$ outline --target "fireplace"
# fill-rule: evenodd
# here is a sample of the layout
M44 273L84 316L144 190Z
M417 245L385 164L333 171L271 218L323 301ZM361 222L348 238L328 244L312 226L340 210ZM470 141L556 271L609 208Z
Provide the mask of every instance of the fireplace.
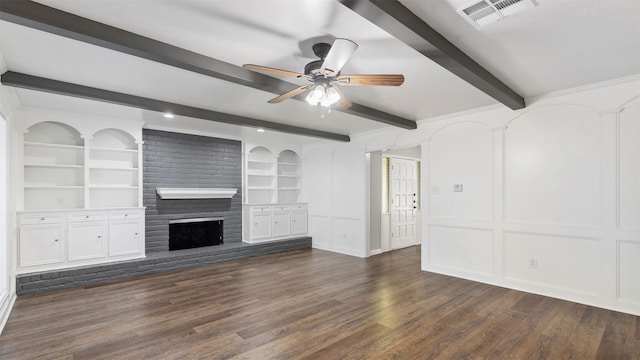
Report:
M176 250L194 248L223 244L223 218L194 218L190 219L169 220L169 250Z

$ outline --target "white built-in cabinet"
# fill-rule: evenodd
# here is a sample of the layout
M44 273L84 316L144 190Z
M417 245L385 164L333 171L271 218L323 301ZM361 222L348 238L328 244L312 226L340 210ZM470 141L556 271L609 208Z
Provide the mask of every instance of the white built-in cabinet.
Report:
M253 204L244 206L244 241L250 243L284 239L307 235L307 204L303 203L296 203L294 204Z
M300 156L296 151L289 149L279 149L262 145L245 145L245 203L243 212L244 234L244 242L257 242L281 239L300 236L307 234L307 205L301 202L302 192L301 163Z
M74 126L62 120L43 121L37 116L26 116L25 123L32 123L24 130L22 162L23 172L23 193L17 218L19 231L18 249L19 255L18 273L57 269L144 257L144 209L142 205L141 178L141 127L124 129L102 126L94 121L87 121L88 127L79 131L83 123L75 122Z

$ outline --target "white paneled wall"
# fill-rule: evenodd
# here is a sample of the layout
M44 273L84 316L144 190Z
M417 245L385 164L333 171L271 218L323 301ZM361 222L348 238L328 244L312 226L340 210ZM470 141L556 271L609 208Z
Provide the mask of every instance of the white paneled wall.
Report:
M494 133L489 125L471 122L462 122L447 126L437 131L431 138L427 161L429 169L426 175L430 181L430 188L424 190L431 194L428 210L432 219L472 219L489 221L493 220L493 176L494 168L493 149ZM453 184L463 184L463 192L453 192Z
M472 276L477 275L484 277L493 277L493 244L494 240L493 233L490 229L479 229L467 228L456 226L442 226L432 224L429 228L428 236L431 240L430 247L430 251L426 253L429 258L429 263L461 272L467 273Z
M365 224L366 215L365 208L360 205L366 202L365 195L367 191L364 185L365 161L364 154L352 151L349 145L345 144L328 143L305 147L304 162L310 161L310 166L305 166L303 175L304 187L310 186L310 189L305 189L305 196L309 204L309 232L312 237L314 247L361 257L365 256L365 245L362 240L365 236L366 231Z
M15 188L18 175L13 169L16 161L15 156L11 152L12 147L16 142L13 115L17 100L13 94L8 91L6 87L0 85L0 214L0 334L2 331L16 298L15 285L15 251L16 221L14 209L16 204L16 192L10 190ZM0 57L0 70L5 69L1 55Z
M426 126L429 138L422 154L430 159L426 163L429 191L425 192L430 211L425 217L428 231L423 237L423 269L633 313L640 313L640 125L639 86L635 81L542 99L517 112L495 110L469 114ZM451 188L456 183L464 184L463 192L453 192Z
M598 226L601 215L600 197L601 193L601 165L602 143L600 128L600 117L592 108L570 105L558 105L544 107L530 111L509 122L504 133L505 195L505 218L507 222L563 225Z
M619 229L640 230L640 162L638 158L640 151L640 97L637 97L622 106L618 112L618 199L618 215L617 224Z
M367 179L365 154L368 152L422 145L422 269L636 314L640 313L640 79L636 77L529 100L527 108L517 111L496 107L420 122L417 130L388 129L354 137L349 144L326 143L305 145L305 193L310 209L310 233L316 247L357 256L367 256L366 189ZM462 192L453 192L453 184L462 184Z

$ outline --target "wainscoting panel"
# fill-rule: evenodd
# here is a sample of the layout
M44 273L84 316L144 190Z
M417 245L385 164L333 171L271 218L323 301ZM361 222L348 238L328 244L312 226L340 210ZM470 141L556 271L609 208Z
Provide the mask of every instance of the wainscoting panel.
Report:
M556 235L510 232L504 232L504 269L505 277L509 280L525 284L530 284L570 291L590 295L597 295L599 291L601 260L599 239L591 238L569 237Z
M640 241L618 241L618 296L618 300L640 305Z
M559 105L543 107L526 113L509 123L505 132L505 195L505 219L510 222L551 224L573 226L591 226L600 222L601 174L601 128L598 114L588 107L573 105Z
M330 249L331 244L330 241L332 232L331 227L331 218L327 215L321 215L317 214L309 213L308 217L309 225L309 233L313 233L312 239L313 243L313 247L323 249Z
M493 174L494 162L493 147L494 135L492 129L486 125L470 122L462 122L444 128L433 134L429 146L428 174L429 178L429 189L422 190L429 195L429 217L434 218L451 218L485 220L493 220ZM462 185L460 191L454 191L454 184Z
M639 158L640 150L640 97L638 97L624 105L618 113L618 215L618 227L621 229L629 229L640 230L640 162Z
M461 228L429 225L429 232L430 244L427 254L431 265L453 269L460 271L473 273L488 276L493 276L493 231L481 229Z
M303 168L304 173L302 177L303 180L304 198L308 201L310 213L315 210L330 209L332 199L331 195L332 191L332 160L330 156L311 156L307 155L303 160L305 165ZM317 236L313 234L314 242Z
M364 228L364 222L362 219L345 217L332 217L332 234L333 248L342 253L360 257L366 257L361 245L361 240L364 236L363 234Z

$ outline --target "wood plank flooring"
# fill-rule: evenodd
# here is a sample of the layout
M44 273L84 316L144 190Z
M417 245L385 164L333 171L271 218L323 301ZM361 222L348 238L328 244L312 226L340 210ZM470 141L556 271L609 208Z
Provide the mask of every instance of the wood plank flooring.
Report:
M19 297L0 340L0 359L369 359L640 359L640 317L420 271L420 247L413 247L362 259L311 249L256 257L185 270L148 276L112 284Z

